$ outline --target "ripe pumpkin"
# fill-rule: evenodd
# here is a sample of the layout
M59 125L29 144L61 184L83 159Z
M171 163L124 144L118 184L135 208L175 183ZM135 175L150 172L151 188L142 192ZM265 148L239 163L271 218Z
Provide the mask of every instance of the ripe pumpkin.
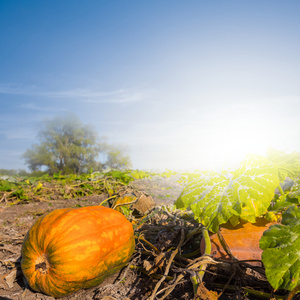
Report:
M137 200L137 197L133 194L126 194L122 196L117 198L114 203L113 206L117 211L122 212L122 206L119 204L124 204L133 202ZM129 207L129 205L128 205L124 207Z
M135 244L133 228L130 222L120 213L112 209L101 206L92 206L90 207L57 209L45 216L38 219L28 232L23 242L21 265L24 276L32 289L55 297L60 297L81 289L90 288L100 284L105 278L122 268L128 261L133 253Z
M268 228L275 223L268 223L268 221L263 218L258 218L256 223L241 223L235 227L229 223L227 223L221 226L220 231L232 254L239 260L261 260L262 251L259 246L259 241L262 236L264 231L268 229ZM216 234L212 234L210 237L211 243L211 253L214 258L220 258L228 260L229 258L222 246ZM204 253L205 245L204 239L202 239L200 247L202 254ZM253 265L260 265L260 262L247 262Z

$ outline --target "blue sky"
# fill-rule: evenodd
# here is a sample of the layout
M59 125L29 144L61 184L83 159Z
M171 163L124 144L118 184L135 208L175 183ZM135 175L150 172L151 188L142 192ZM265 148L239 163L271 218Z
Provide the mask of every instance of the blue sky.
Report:
M110 0L64 1L18 0L10 1L0 0L0 168L25 169L21 155L35 142L41 121L71 112L78 115L84 124L92 124L100 136L107 136L109 142L127 146L134 168L145 169L213 169L239 161L248 153L264 154L269 145L279 150L300 152L300 2L287 0L215 1L194 0L182 1L172 0L132 1Z

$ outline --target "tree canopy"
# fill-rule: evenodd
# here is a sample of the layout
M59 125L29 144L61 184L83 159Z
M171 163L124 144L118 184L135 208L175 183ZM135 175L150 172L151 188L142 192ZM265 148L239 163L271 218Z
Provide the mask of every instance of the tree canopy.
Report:
M35 144L23 154L25 162L31 171L36 171L46 167L48 173L61 172L65 174L72 173L78 174L79 173L88 172L91 168L99 171L107 166L117 168L124 168L130 166L130 158L114 146L109 145L105 142L101 142L96 131L92 126L83 124L77 116L71 115L65 116L58 116L53 119L43 122L38 134L39 144ZM100 153L104 153L107 160L100 162L99 157Z

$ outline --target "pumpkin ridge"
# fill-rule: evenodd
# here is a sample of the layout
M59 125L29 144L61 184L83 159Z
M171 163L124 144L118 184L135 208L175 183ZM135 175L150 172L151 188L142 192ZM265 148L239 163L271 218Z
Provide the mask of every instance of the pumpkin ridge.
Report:
M61 233L59 240L56 241L56 243L59 243L61 239L63 242L66 238L65 234L66 235L72 231L72 227L77 224L80 225L82 225L77 223L79 221L74 218L72 221L72 223L64 224L69 227L70 227L70 230L62 232L64 233L62 235ZM108 224L104 226L101 227L101 230L99 230L99 236L101 231L102 232L106 230L115 228L115 227L119 228L122 227L123 229L123 224L126 219L125 220L119 219L117 224ZM48 241L48 244L45 250L46 252L48 249L49 245L51 245L56 238L59 234L60 233L55 233L57 234L54 234L52 239ZM81 218L80 220L82 224L83 225L84 225L83 219ZM60 229L64 230L64 226ZM88 217L88 215L86 219L91 219ZM93 215L94 219L93 217L94 221L96 219ZM95 232L94 232L91 234L95 234ZM67 241L70 242L70 240ZM115 219L114 221L116 221ZM79 237L78 239L80 239Z
M116 264L115 264L113 268L107 268L107 269L99 278L99 274L95 274L95 277L80 281L81 288L90 288L89 284L90 284L97 280L98 284L99 284L108 276L118 270L122 268L122 266L125 266L128 260L126 257L125 261L121 261L120 263ZM57 288L57 292L59 290L61 291L59 292L61 296L68 294L66 293L74 292L80 289L73 286L68 286L69 285L78 285L78 281L74 280L67 280L65 279L54 271L54 270L50 268L49 271L51 272L54 277L60 281L64 280L67 284L66 288L60 288L55 284L55 280L48 279L52 281L52 284ZM134 243L132 243L130 252L134 252ZM112 253L107 253L107 254L103 259L107 256ZM118 248L122 248L121 244ZM91 285L91 287L93 286L95 285Z
M63 292L60 292L60 296L63 296L72 292L74 292L80 289L86 289L98 285L104 281L104 279L119 270L124 266L125 266L128 260L126 260L126 261L117 265L116 265L112 268L108 268L105 272L100 275L102 276L96 276L92 278L86 280L82 280L80 283L80 287L78 287L78 281L65 281L67 284L67 288L63 289ZM62 280L61 279L58 275L54 276L60 280ZM77 287L75 286L73 285L77 285Z
M90 288L99 284L107 277L114 273L126 265L134 251L135 240L132 225L122 214L112 209L99 206L91 206L86 208L72 209L58 209L39 219L36 222L29 230L24 239L21 252L22 256L21 265L23 273L31 288L37 291L56 297L63 296L81 289Z
M63 234L60 238L55 244L59 244L59 248L61 248L63 247L70 242L75 243L81 240L84 240L84 237L87 237L95 235L95 232L93 232L89 234L84 234L84 232L81 233L83 234L75 239L69 240L68 239L67 241ZM123 225L123 220L118 224L108 225L101 228L101 230L99 230L99 238L101 238L101 232L106 230L115 228L115 227L123 229L127 227ZM46 253L48 249L49 251L49 248L55 239L54 237L49 243L46 249ZM68 234L68 232L64 233L67 234ZM61 243L59 242L62 241Z
M134 247L135 243L131 241L132 237L134 241L134 235L132 230L132 232L124 245L124 243L119 245L118 246L111 249L101 256L101 260L105 260L110 255L112 251L115 252L121 250L119 249L125 246L129 246L133 249L130 249L132 253L134 251ZM58 262L54 262L50 259L60 254L55 251L48 256L49 258L49 263L55 267L55 266L57 263ZM74 265L76 263L73 261L68 262L64 261L65 264L69 264L69 263ZM58 277L60 274L60 270L58 270L59 272L54 274L56 274ZM96 264L99 265L100 262ZM67 282L73 282L71 281L73 280L69 281ZM71 252L70 249L69 251Z
M70 287L67 289L63 287L59 287L56 283L56 282L52 276L48 276L47 280L48 280L50 284L46 285L46 289L48 290L48 294L52 293L54 292L52 288L50 291L50 287L54 286L54 287L56 291L56 295L62 295L60 296L67 294L70 289ZM61 283L62 278L60 278L56 276L52 273L51 275L54 275L57 280L58 278ZM45 293L45 289L44 291L40 291Z
M65 208L61 208L63 209L58 209L53 211L47 215L40 218L41 220L39 224L36 226L38 227L42 225L42 230L40 230L36 233L36 237L37 241L40 241L40 243L37 243L38 247L43 251L45 251L45 239L41 238L45 232L50 231L50 233L52 232L53 228L53 224L60 220L60 219L64 218L65 214L69 212L72 209ZM54 220L51 220L54 216L55 216ZM50 223L49 220L49 218L50 219Z
M40 231L36 233L37 238L37 240L39 235L41 236L47 232L50 227L50 233L55 230L55 227L52 225L55 225L55 223L60 221L60 219L64 218L67 212L64 212L64 213L58 216L57 217L53 222L49 223L45 222L48 221L44 219L47 216L43 217L42 216L42 220L45 223L41 224L43 226L41 230L38 230ZM39 245L40 250L45 251L47 250L47 246L45 244L45 239L42 239L41 237ZM56 237L58 234L59 236L59 232L57 232L53 234L51 239L49 240L47 240L47 245L51 244Z
M60 222L63 220L60 220L66 218L69 213L76 214L73 212L77 210L81 210L84 212L92 213L90 210L94 208L98 208L98 206L88 206L90 207L85 207L73 209L57 209L60 210L66 210L64 213L60 215L50 224L44 227L42 231L46 232L48 226L49 229L50 225L53 228L56 222ZM70 224L70 220L66 222L63 224L61 230L66 225L69 227L78 223L78 219L76 218L77 214L72 218L71 225ZM96 215L101 211L108 209L99 205L99 209L97 209L95 213L91 214L93 218L93 219L97 219L100 217ZM46 243L51 244L56 237L56 236L60 234L61 235L60 231L56 232L58 233L54 233L52 239ZM101 227L104 229L108 229L110 225L105 226L107 227ZM82 215L79 220L81 221L83 220ZM90 219L90 217L86 215L86 219ZM120 220L120 223L125 221L124 220ZM116 226L120 225L116 224ZM59 226L60 224L56 225ZM44 219L44 217L41 218ZM42 249L45 250L47 249Z
M30 236L31 240L33 237L36 241L37 242L29 243L27 245L29 249L29 247L37 254L35 255L40 255L45 252L49 252L49 245L53 244L54 239L59 235L59 231L58 233L52 235L54 236L51 239L47 241L47 245L38 242L40 233L46 232L49 227L53 227L53 224L60 221L60 219L64 218L66 214L70 212L70 209L59 209L55 211L59 211L64 210L63 212L56 217L53 221L49 223L43 224L43 220L45 223L45 217L51 215L51 218L53 214L51 212L50 214L40 218L37 223L33 225L37 227L42 225L42 230L40 230L34 234ZM121 221L117 224L112 224L114 225L109 224L104 227L102 227L100 232L104 231L102 230L107 230L114 227L120 227L124 221L125 220L119 220ZM75 223L79 221L75 219L74 219L71 226L77 224ZM93 217L99 217L95 214L93 214ZM42 240L44 243L44 239L39 239ZM90 212L89 209L88 212ZM79 239L83 237L78 238ZM33 246L36 245L36 247ZM92 205L91 208L93 207ZM63 224L66 225L68 224Z
M62 279L69 284L76 283L77 285L78 281L74 280L68 280L64 279L60 276L55 273L53 273L57 279L62 280ZM88 279L82 280L81 279L80 283L87 283L96 279L100 277L96 275L93 277ZM113 269L118 269L118 267L121 267L127 263L125 262L121 263L120 263L116 265L115 265ZM106 271L100 275L106 278L106 274L110 272L111 270L112 269L107 269L107 271Z
M29 248L27 252L31 253L33 255L39 255L41 251L38 243L38 238L34 231L30 230L29 230L26 235L23 241L31 239L32 241L32 243L28 243L26 244L27 248ZM36 223L32 226L30 227L33 228L40 226L42 221L43 217L41 218L39 218Z
M61 214L52 222L48 224L49 223L44 224L43 228L40 232L42 233L40 234L47 232L48 228L52 228L49 230L51 230L50 232L54 231L56 229L57 225L55 227L55 223L60 222L64 219L69 212L73 210L69 209L57 209L60 210L66 210ZM60 234L62 234L58 231L55 233L54 233L51 239L47 241L48 246L50 244L51 244L56 237L57 236ZM43 250L46 251L47 247L47 245L45 249L45 245L43 243ZM76 220L74 220L74 223L76 223ZM43 219L43 221L45 217L47 217L46 215ZM49 216L51 214L50 212ZM44 240L42 239L41 239L42 241Z
M125 246L126 249L130 248L129 250L131 251L128 251L134 253L134 247L135 243L134 243L129 240L126 244L122 244L111 250L114 252L118 251ZM55 269L55 265L51 270L56 277L61 280L63 279L64 274L61 274L61 270L59 270ZM99 267L97 266L101 265L101 261L105 260L105 259L111 255L111 252L108 252L107 254L101 257L101 260L99 263L98 262L96 267ZM98 277L98 274L95 274L95 277L84 280L81 282L88 282ZM114 268L116 268L125 264L126 264L126 260L128 261L128 259L125 260L125 262L120 261L120 262L117 266L116 264L117 267L114 266ZM69 283L74 283L77 281L64 279L64 281L68 282ZM105 274L109 273L110 269L109 268L104 272L104 276L105 278ZM51 259L49 258L50 266L51 264ZM121 254L119 253L116 255L121 256ZM125 257L127 258L128 256L126 255ZM133 238L133 233L132 236Z
M122 244L113 249L113 251L117 251L118 250L122 247L123 249L124 245ZM104 259L112 253L108 252L105 256L103 256ZM131 242L129 241L128 243L130 247ZM134 249L134 242L132 245ZM134 250L133 248L132 250Z

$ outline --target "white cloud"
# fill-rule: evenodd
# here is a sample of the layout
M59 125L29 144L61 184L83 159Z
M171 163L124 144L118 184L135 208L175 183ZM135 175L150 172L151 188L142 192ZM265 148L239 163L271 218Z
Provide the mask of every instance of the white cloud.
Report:
M31 140L32 138L36 136L36 132L33 130L29 128L23 127L13 127L15 128L10 128L5 130L1 130L0 133L4 135L8 140L19 139L27 139Z
M19 95L50 98L68 98L77 99L80 101L95 103L122 103L135 102L144 100L148 93L145 91L141 91L133 89L119 89L112 91L105 92L94 89L85 88L79 89L75 89L55 91L44 90L38 87L34 86L28 86L12 84L0 84L0 94ZM36 109L36 106L31 108Z
M39 106L33 103L25 103L27 104L22 104L21 107L26 109L38 111L42 112L57 111L68 111L67 109L55 107L45 106Z
M141 92L129 91L118 91L120 92L108 93L107 93L102 96L98 96L102 98L106 97L104 98L106 99L89 99L84 102L97 103L124 103L137 102L142 100L145 98L145 94Z

